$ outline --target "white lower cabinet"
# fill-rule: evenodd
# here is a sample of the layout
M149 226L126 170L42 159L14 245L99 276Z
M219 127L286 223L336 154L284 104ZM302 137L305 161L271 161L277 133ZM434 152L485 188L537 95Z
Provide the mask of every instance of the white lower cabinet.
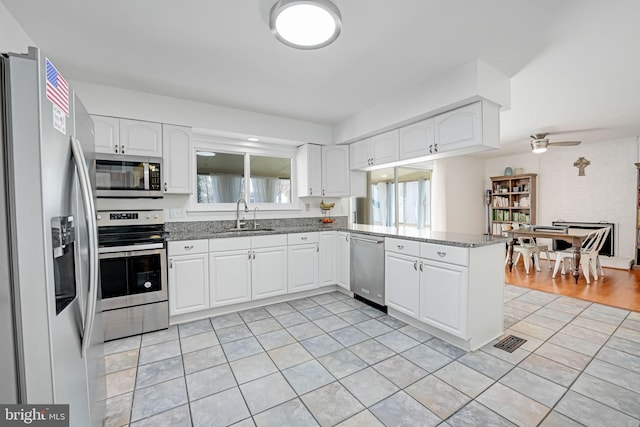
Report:
M414 318L419 319L420 303L420 273L418 266L420 261L417 257L404 254L387 251L385 253L385 297L386 305Z
M298 233L288 235L288 293L317 288L319 284L319 253L318 232L310 233Z
M337 259L336 255L337 245L337 232L333 231L319 232L319 286L328 286L336 284L337 268Z
M336 279L337 285L347 290L350 290L350 234L346 232L337 232L337 277Z
M237 250L217 252L209 253L210 287L210 307L215 307L243 302L251 300L251 260L252 254L250 249Z
M252 278L251 283L252 292L251 293L252 299L259 299L287 293L287 246L276 247L260 248L252 251L251 274Z
M457 336L467 338L468 286L468 268L463 266L430 260L421 260L420 268L421 272L420 283L420 316L419 320Z
M169 242L168 246L169 266L169 315L176 315L198 311L209 308L209 283L208 260L208 247L206 239L205 240L191 241Z

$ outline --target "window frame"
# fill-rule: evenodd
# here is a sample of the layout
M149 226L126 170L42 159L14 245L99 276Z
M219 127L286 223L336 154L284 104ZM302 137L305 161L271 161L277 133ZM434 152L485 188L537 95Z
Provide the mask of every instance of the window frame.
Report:
M193 174L191 178L194 190L190 196L189 211L202 212L222 212L235 211L237 202L229 203L199 203L197 191L197 151L209 151L229 154L244 155L244 178L243 197L252 210L257 207L260 211L282 211L301 210L298 202L297 189L297 174L295 156L297 151L297 147L267 145L258 143L245 143L241 141L236 141L205 139L194 138L191 150L191 157ZM250 194L250 163L252 155L285 158L290 161L291 169L291 196L290 203L285 204L275 203L249 203L248 199Z

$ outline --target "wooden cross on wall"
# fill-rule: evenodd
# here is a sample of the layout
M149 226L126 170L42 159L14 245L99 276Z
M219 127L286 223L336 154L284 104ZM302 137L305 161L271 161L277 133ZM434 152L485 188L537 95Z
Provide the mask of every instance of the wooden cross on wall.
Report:
M585 169L589 164L590 166L590 161L588 160L584 157L579 157L573 165L574 166L578 168L579 168L579 172L578 176L585 176Z

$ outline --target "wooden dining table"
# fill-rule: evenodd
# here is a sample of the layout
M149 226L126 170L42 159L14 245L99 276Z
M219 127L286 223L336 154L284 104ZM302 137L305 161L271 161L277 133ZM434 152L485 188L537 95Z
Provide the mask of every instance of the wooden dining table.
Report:
M510 238L507 243L508 245L508 260L509 270L512 271L513 263L513 246L518 237L539 238L545 238L565 241L571 243L573 251L573 258L572 273L576 283L577 283L579 275L580 260L581 254L581 246L585 240L593 230L576 228L567 228L552 226L529 226L505 231Z

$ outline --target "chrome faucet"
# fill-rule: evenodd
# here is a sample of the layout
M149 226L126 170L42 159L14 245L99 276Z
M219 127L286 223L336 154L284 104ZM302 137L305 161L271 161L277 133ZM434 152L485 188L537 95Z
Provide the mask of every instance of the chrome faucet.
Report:
M244 203L244 210L245 212L249 212L249 210L246 202L245 199L241 198L237 200L236 215L236 229L241 229L246 223L240 221L240 217L239 210L240 203Z
M253 222L254 229L255 231L258 227L258 225L256 221L256 214L258 209L259 209L257 205L254 209Z

